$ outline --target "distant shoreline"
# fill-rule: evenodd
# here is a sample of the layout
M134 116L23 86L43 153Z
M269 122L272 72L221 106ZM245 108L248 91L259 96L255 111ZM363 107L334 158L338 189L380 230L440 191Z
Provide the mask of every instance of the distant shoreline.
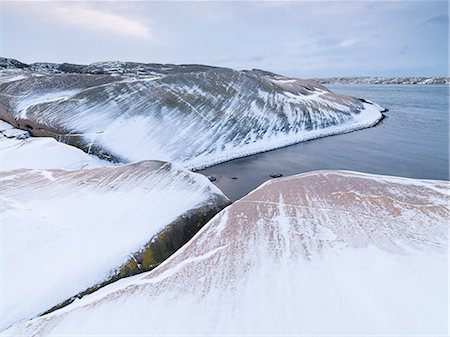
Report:
M333 77L331 78L311 78L310 80L316 81L320 84L417 84L421 85L438 84L450 84L450 77Z
M0 57L0 72L5 72L28 71L46 73L74 73L97 74L112 74L141 76L152 75L154 71L163 68L168 70L177 66L173 64L151 63L128 62L114 61L92 63L88 65L61 63L37 62L30 64L23 63L15 59ZM351 77L338 77L312 78L308 79L324 85L329 84L445 84L450 84L450 77L440 76L423 76L391 77L357 76ZM206 70L216 69L221 67L202 65L188 65L184 64L177 67L187 67L202 68ZM254 69L268 74L277 75L270 72Z

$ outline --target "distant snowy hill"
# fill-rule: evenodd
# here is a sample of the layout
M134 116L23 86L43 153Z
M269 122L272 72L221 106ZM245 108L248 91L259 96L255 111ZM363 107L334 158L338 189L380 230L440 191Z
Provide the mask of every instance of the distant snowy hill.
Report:
M3 335L57 336L108 335L329 335L442 335L447 334L448 312L448 182L419 180L337 171L319 171L270 181L219 213L186 245L158 268L148 273L113 284L60 310L9 329ZM33 282L35 274L24 268L23 277Z
M198 169L232 159L319 137L351 131L372 126L382 118L381 107L352 97L335 94L315 82L286 77L260 70L244 71L198 65L176 65L103 62L86 66L65 64L55 65L39 63L18 68L8 65L0 79L0 118L37 136L49 136L78 147L101 158L124 163L152 159L174 162L190 169Z
M317 78L311 79L321 84L450 84L450 77L335 77L333 78Z
M136 164L69 171L59 170L28 169L2 170L0 176L2 271L1 275L2 293L1 308L2 318L0 330L20 321L32 318L64 302L68 303L81 292L92 292L100 285L138 272L152 269L185 243L214 215L229 203L228 199L205 177L164 162L146 161ZM87 157L82 151L60 143L43 139L34 139L17 147L17 151L38 151L44 157L49 154L48 165L66 165L71 160L76 164L78 152ZM6 159L16 159L6 149ZM51 155L67 157L52 159ZM33 154L28 160L33 161ZM12 166L8 161L6 167Z

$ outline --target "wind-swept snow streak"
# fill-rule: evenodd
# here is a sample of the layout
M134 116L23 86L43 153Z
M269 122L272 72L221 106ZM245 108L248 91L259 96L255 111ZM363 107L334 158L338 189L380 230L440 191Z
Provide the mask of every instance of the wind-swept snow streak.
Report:
M444 335L447 331L448 316L448 225L449 207L448 182L420 180L338 171L319 171L270 181L216 215L189 243L153 271L103 290L53 313L16 326L5 332L4 336L18 334L46 336L108 334L133 335L425 335Z
M103 158L124 163L150 159L174 162L190 169L199 169L232 159L316 138L357 130L375 125L382 118L380 106L347 96L335 94L315 82L286 77L256 70L250 71L235 71L230 69L201 66L172 66L167 68L154 66L146 76L116 75L56 74L44 74L0 82L0 117L19 127L39 136L45 135L54 137ZM127 69L127 64L121 64L122 69Z
M148 161L135 164L70 171L59 170L21 169L0 172L0 182L2 249L2 294L1 309L3 317L1 330L19 321L31 318L67 301L71 301L80 294L94 291L96 287L125 276L152 269L187 241L215 214L228 204L228 199L205 177L165 162Z

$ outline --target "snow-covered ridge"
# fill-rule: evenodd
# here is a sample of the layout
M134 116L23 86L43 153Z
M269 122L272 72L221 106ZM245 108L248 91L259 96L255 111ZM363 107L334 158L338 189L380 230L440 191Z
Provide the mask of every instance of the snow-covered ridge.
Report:
M210 218L229 203L228 199L202 175L193 173L169 163L153 161L119 166L69 171L62 170L20 169L0 172L0 183L2 247L2 299L1 304L2 320L0 329L4 329L14 323L32 318L88 289L115 279L153 268L187 241Z
M190 169L199 169L228 160L292 144L297 142L372 126L382 118L381 107L347 96L335 94L315 82L286 77L259 70L243 71L197 65L150 65L118 62L94 64L73 73L51 74L22 71L22 79L0 81L0 118L37 136L51 136L103 158L124 163L152 159L174 162ZM141 71L144 75L132 75L137 68L147 69ZM103 70L84 73L90 68ZM118 72L110 69L123 70Z
M0 58L0 74L23 73L61 74L65 73L92 74L102 74L132 76L145 76L157 74L164 74L184 72L199 71L211 69L219 67L191 64L181 65L154 63L145 63L131 62L113 61L97 62L87 65L64 63L60 64L44 62L38 62L30 64L26 64L14 59Z
M335 77L333 78L317 78L311 79L318 83L323 84L450 84L450 77Z
M110 286L60 310L9 329L3 335L147 335L336 335L439 335L447 333L448 312L447 299L449 182L420 180L364 174L344 171L318 171L270 181L219 213L185 246L155 270Z

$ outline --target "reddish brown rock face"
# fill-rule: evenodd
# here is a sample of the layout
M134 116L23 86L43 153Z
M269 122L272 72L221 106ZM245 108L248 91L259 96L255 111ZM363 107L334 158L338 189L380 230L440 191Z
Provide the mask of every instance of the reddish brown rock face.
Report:
M444 334L447 328L447 316L448 183L371 175L341 171L319 171L270 181L219 213L184 247L158 268L142 276L108 288L52 314L9 330L13 333L29 333L38 335L74 333L81 334L109 333L158 335L165 334L290 334L299 335L332 334Z

